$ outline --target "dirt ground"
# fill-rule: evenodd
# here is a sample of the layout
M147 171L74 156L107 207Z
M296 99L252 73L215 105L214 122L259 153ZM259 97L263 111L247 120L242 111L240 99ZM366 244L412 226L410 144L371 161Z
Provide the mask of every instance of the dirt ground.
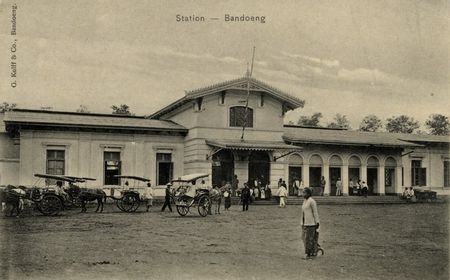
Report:
M186 217L180 217L176 211L161 213L159 207L155 207L148 213L142 211L144 207L140 208L137 213L122 213L112 205L107 205L103 214L93 213L92 206L87 214L81 214L76 210L67 211L56 217L44 217L37 213L25 215L19 218L0 218L0 279L7 279L333 279L449 279L449 225L448 204L423 204L377 205L319 205L321 220L320 242L326 254L313 260L303 260L303 246L301 242L298 215L300 206L289 206L284 209L273 206L254 206L247 212L241 212L238 206L233 205L231 211L203 218L199 216L196 210Z

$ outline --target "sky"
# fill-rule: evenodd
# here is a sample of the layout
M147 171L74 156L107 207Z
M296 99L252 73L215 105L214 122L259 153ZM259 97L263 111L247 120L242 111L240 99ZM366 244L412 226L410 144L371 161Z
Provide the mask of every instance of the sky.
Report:
M383 0L379 1L360 0L330 1L297 0L289 1L157 1L113 0L12 1L0 0L0 102L17 103L20 108L38 109L42 107L51 107L55 110L74 111L82 104L92 112L111 113L110 105L127 104L136 115L147 115L184 96L185 91L244 76L251 58L253 45L256 47L253 77L306 101L305 107L287 114L286 121L296 121L300 116L321 112L324 116L322 124L330 122L337 113L347 116L353 128L357 128L364 115L375 114L382 119L405 114L423 123L431 113L450 115L449 72L449 8L446 1ZM265 22L224 22L225 13L235 16L265 16ZM176 14L205 16L206 22L176 22ZM16 20L17 36L11 36L12 6L17 3ZM11 78L11 54L16 54L17 78ZM11 53L11 44L17 39L16 51ZM14 88L10 86L13 79L18 85ZM214 16L220 20L208 20Z

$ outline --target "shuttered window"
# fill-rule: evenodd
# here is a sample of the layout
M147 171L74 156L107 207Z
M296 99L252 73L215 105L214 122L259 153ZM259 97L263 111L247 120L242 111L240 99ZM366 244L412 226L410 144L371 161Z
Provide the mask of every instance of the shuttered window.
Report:
M230 110L230 127L244 127L242 126L249 127L253 127L253 109L249 108L247 108L247 114L246 111L246 107L242 106L237 106L235 107L231 107Z
M65 173L65 151L63 150L47 150L47 165L46 172L47 174L58 175L64 175Z
M411 172L412 178L411 176L412 182L412 186L426 186L426 168L421 167L422 163L422 161L420 160L412 160L411 167Z
M156 159L157 161L157 185L164 185L168 183L172 180L173 176L173 169L172 154L170 153L157 153Z

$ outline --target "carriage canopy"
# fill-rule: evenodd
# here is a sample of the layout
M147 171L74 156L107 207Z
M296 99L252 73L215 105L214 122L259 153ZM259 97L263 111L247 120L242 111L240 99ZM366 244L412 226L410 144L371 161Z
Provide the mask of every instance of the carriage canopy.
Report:
M96 181L96 179L95 178L83 177L71 176L65 175L67 176L63 176L74 180L77 182L79 182L83 183L87 181Z
M136 176L124 175L114 175L114 177L119 178L127 179L131 179L145 182L149 182L150 180L150 179L143 177Z
M199 179L204 178L209 176L209 174L205 173L196 173L192 174L184 175L176 179L172 180L172 182L190 182L195 181Z
M74 182L78 182L73 178L71 178L67 176L61 175L42 174L34 174L35 177L47 179L52 179L61 181Z

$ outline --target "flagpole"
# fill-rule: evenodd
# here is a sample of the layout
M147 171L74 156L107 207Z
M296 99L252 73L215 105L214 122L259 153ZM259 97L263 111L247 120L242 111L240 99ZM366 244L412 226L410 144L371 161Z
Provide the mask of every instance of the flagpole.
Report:
M241 141L245 141L244 140L245 127L247 126L248 112L248 106L250 94L250 79L252 75L253 69L254 59L256 46L253 47L252 59L250 67L250 71L248 68L248 63L247 66L247 74L246 72L247 80L247 93L245 109L244 120L244 124L242 128Z

